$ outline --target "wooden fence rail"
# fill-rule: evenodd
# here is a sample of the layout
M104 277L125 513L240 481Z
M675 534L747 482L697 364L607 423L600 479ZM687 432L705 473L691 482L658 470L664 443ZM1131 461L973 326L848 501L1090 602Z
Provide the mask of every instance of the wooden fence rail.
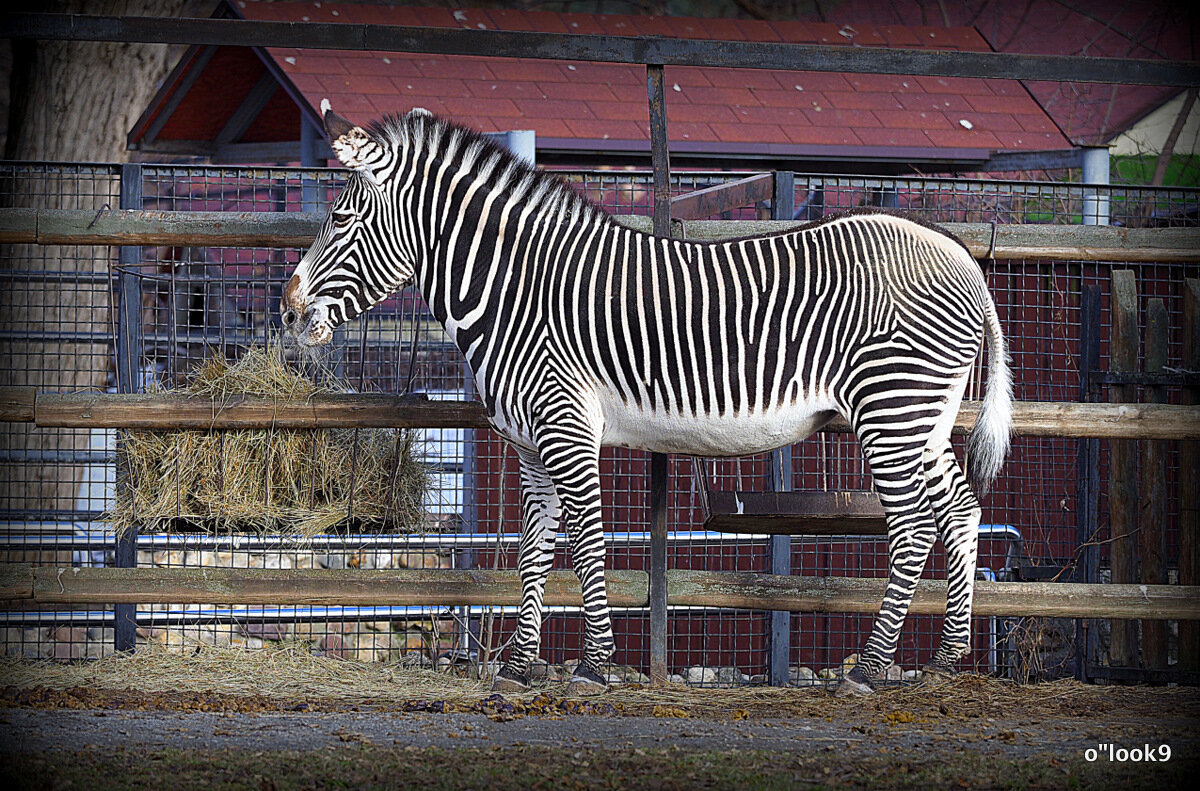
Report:
M15 604L201 603L226 605L467 606L518 606L521 600L519 572L506 570L379 570L180 568L54 568L13 564L0 567L0 599ZM752 573L673 570L667 572L667 606L697 606L779 611L874 614L882 598L887 579L796 576ZM980 616L1113 617L1163 620L1200 619L1200 587L1169 585L1096 585L1050 582L982 582L976 582L973 612ZM610 604L619 607L647 607L649 602L649 574L642 571L615 570L605 573ZM582 606L579 582L571 571L551 571L544 600L550 606ZM939 616L945 609L945 581L921 580L910 613Z
M316 213L284 212L175 212L148 210L107 210L102 212L48 209L6 209L0 212L0 243L123 245L180 245L294 248L311 245L324 215ZM1042 225L995 225L984 223L944 223L940 226L960 238L976 258L992 257L998 260L1071 260L1105 262L1200 262L1200 228L1127 228L1108 226ZM800 226L800 221L780 220L725 221L721 220L675 220L674 235L692 240L711 240L782 231ZM621 215L616 221L649 233L652 221L649 217Z
M305 402L281 402L266 398L240 396L219 400L163 394L37 393L33 387L0 387L0 421L33 423L39 427L157 429L344 428L488 428L484 406L477 402L451 401L426 401L385 394L343 394L316 396ZM1200 405L1015 402L1014 425L1017 435L1080 438L1200 439ZM964 402L955 423L956 433L968 433L978 417L980 401ZM851 427L839 418L825 430L847 432Z

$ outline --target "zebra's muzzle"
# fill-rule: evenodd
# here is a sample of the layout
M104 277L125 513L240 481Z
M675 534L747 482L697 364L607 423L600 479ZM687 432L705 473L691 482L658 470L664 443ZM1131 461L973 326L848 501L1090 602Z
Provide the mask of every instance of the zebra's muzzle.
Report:
M313 307L300 314L292 308L285 308L282 315L282 319L285 329L296 341L301 346L307 347L328 344L333 338L333 330L328 319L327 311Z

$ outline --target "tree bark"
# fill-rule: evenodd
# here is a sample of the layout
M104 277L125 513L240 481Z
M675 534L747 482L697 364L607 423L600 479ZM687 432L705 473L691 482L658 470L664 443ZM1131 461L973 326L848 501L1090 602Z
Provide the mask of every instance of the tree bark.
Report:
M4 152L6 158L37 162L116 163L127 161L126 135L167 74L177 51L159 44L41 41L14 44L8 131ZM107 283L40 282L8 276L0 285L0 385L33 385L42 390L61 391L105 388L113 355L108 345L78 333L110 334L110 292ZM90 431L0 429L0 450L8 457L0 467L0 509L22 511L74 508L83 466L32 460L29 454L88 449ZM104 206L118 208L120 182L105 170L83 167L10 172L0 188L3 204L14 207L99 210ZM0 270L106 273L116 257L115 247L8 245L0 248ZM178 16L183 11L205 13L202 6L188 0L51 0L36 7L40 12ZM76 333L76 341L48 336L44 333Z

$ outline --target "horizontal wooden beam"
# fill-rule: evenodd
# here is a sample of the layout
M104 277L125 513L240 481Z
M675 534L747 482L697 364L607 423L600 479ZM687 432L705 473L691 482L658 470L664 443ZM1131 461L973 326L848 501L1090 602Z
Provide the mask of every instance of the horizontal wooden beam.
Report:
M160 429L343 428L486 428L490 427L483 404L471 401L436 401L381 394L344 394L315 396L304 402L286 402L262 397L234 396L215 401L211 399L159 394L120 394L98 393L54 394L39 393L37 397L34 422L40 427Z
M1023 616L1200 620L1200 587L1161 585L1111 585L1046 582L977 582L974 588L973 613L978 616ZM744 572L716 572L668 570L668 604L798 612L832 612L875 613L879 607L888 580L880 578L852 578L773 575ZM945 611L945 581L922 580L918 586L909 614L940 615Z
M122 209L94 211L35 209L0 209L0 243L119 245L191 245L257 247L305 247L311 244L325 214L294 212L244 212L129 210Z
M484 406L478 402L454 401L429 401L385 394L340 394L316 396L304 402L283 402L261 397L237 396L218 401L170 394L36 393L31 416L28 406L32 387L0 387L0 421L32 422L41 427L79 428L184 429L317 428L361 427L378 428L489 428ZM1200 439L1200 405L1015 402L1013 420L1017 436L1036 436L1081 438ZM964 401L953 428L957 434L969 432L978 417L980 401ZM824 430L849 432L849 425L839 417Z
M0 422L35 422L35 416L36 388L27 386L14 386L12 387L0 387Z
M54 40L139 42L392 52L594 61L643 65L648 64L809 71L873 73L1057 81L1188 86L1200 84L1200 62L935 50L685 39L654 36L608 36L360 24L339 24L220 19L97 16L58 14L11 13L0 16L0 29L5 37Z
M33 569L32 595L35 601L69 603L173 603L380 606L483 606L518 605L521 600L521 580L516 570L393 569L387 570L321 569L144 568L63 568L37 567ZM610 571L606 573L606 586L611 606L644 607L648 602L648 574L640 571ZM545 603L551 606L582 606L579 578L570 571L551 571L546 584Z
M298 248L311 244L325 215L318 213L284 212L177 212L146 210L106 210L101 212L48 209L0 209L0 243L128 245L178 245ZM1179 262L1200 261L1200 228L1127 228L1111 226L1055 225L997 225L993 244L993 226L985 223L944 223L940 226L961 239L976 259L990 256L998 260L1018 260L1138 262ZM676 220L675 229L683 238L700 241L782 232L802 226L802 221L775 220ZM650 233L650 217L619 215L613 218L625 226Z
M0 573L0 596L40 603L172 603L381 606L516 606L522 601L519 572L504 570L382 570L179 568L61 568L14 565ZM668 605L801 612L875 613L878 609L886 586L886 579L792 576L751 573L674 570L667 572ZM1199 620L1200 616L1200 587L1161 585L1107 585L1046 582L976 582L973 608L975 615ZM648 573L613 569L605 574L610 605L622 607L646 607L648 602ZM572 572L552 571L547 582L545 601L550 606L581 606L579 582ZM941 614L945 606L945 581L924 580L919 584L910 613Z

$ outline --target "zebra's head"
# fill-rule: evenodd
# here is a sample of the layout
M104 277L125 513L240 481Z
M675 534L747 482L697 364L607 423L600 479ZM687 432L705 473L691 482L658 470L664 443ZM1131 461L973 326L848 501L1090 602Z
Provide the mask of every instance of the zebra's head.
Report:
M321 104L326 135L336 156L351 172L344 190L337 196L310 249L304 254L282 293L281 317L284 327L302 346L326 345L332 338L334 328L374 306L413 279L414 257L403 240L409 235L397 226L401 213L396 212L393 177L403 158L393 145L331 111L328 99Z

